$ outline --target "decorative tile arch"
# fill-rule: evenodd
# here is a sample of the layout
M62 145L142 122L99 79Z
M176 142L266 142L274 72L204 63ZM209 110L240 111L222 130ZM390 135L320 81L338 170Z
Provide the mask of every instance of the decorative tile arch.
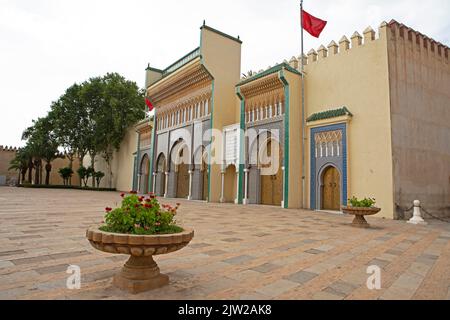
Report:
M310 130L310 164L311 169L310 176L310 206L312 210L316 210L321 209L320 204L321 196L320 192L321 175L326 168L333 166L338 169L341 175L341 184L342 188L341 197L341 203L347 206L348 198L348 175L347 170L348 166L347 143L347 124L337 124L335 125L317 127Z

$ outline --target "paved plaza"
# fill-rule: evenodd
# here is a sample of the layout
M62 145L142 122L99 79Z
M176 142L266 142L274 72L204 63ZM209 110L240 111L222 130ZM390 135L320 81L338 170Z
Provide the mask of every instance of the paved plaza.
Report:
M13 188L1 187L0 192L0 299L265 299L450 299L450 223L433 222L428 226L413 226L401 221L393 221L375 218L368 218L373 227L370 231L349 227L352 218L347 216L298 210L283 210L275 207L222 205L164 199L163 203L173 204L179 201L182 205L177 220L182 225L195 228L195 237L189 246L178 252L156 258L162 272L170 276L170 286L138 295L132 295L112 287L112 276L119 270L128 257L106 254L93 249L85 238L85 231L89 226L103 221L105 206L115 207L121 199L119 193ZM81 266L82 286L80 290L69 290L66 286L68 265ZM368 277L367 266L376 265L382 269L382 290L369 290L366 284Z

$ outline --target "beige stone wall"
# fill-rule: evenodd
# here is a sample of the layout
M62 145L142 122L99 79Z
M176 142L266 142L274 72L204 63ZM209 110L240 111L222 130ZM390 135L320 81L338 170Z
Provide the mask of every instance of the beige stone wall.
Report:
M450 216L450 83L449 48L435 42L406 27L394 22L390 24L388 36L389 70L391 97L393 158L394 168L394 186L396 209L396 217L404 218L404 212L401 208L409 208L415 199L419 199L427 210L437 215L443 215Z
M18 172L14 171L7 171L10 166L10 162L15 158L16 150L7 149L0 146L0 176L6 176L7 184L9 184L11 180L17 181L18 177ZM62 185L63 181L58 172L60 168L67 167L69 166L69 160L60 158L52 161L52 170L50 174L50 185ZM79 185L79 178L75 171L78 169L78 162L76 159L73 164L74 175L72 179L72 185ZM43 161L42 183L45 183L45 164ZM32 179L34 179L35 173L33 169ZM26 180L28 177L28 172L25 176Z
M387 46L387 28L385 24L380 30L379 38L375 38L373 30L366 30L364 42L359 35L353 36L351 48L345 38L341 41L339 51L335 45L331 44L328 50L324 47L319 50L317 61L313 61L317 56L313 53L309 56L306 68L306 95L307 117L314 113L346 106L355 115L348 125L348 196L367 197L375 197L378 205L382 208L381 216L392 218L394 213L392 162L390 107ZM310 138L308 129L306 157L307 161L308 206L310 202Z
M65 158L63 159L60 158L55 160L52 163L52 170L50 174L50 184L53 185L63 185L63 180L59 174L58 171L62 168L69 167L70 163L71 162L67 159ZM79 167L79 162L76 158L73 162L72 168L74 172L73 176L71 181L72 185L77 186L79 185L79 175L78 177L77 171ZM45 169L43 172L43 183L45 183ZM45 168L45 163L43 165Z
M8 168L11 166L10 163L14 158L16 153L16 149L12 149L8 147L6 147L0 146L0 176L2 176L6 177L6 184L8 184L13 180L17 181L18 177L18 172L13 171L9 171Z

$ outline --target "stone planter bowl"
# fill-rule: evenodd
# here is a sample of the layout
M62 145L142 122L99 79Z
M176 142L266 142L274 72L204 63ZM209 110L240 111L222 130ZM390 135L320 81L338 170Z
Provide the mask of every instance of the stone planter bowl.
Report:
M187 246L194 236L194 231L191 229L184 229L183 233L162 235L139 235L119 234L104 232L99 229L101 226L97 225L90 228L86 231L86 236L92 246L98 250L109 253L130 255L129 259L125 264L120 273L114 276L113 280L113 284L117 287L135 294L159 288L168 284L170 280L168 276L160 273L160 269L153 259L153 256L171 253L179 250Z
M353 207L342 207L342 211L346 214L354 215L355 217L352 223L352 226L359 228L370 228L370 226L367 222L365 218L365 216L375 215L381 211L381 209L372 207L373 208Z

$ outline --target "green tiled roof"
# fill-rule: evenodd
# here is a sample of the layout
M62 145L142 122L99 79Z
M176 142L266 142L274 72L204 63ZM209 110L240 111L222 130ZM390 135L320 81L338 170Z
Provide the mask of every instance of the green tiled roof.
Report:
M236 87L238 87L251 82L257 80L266 76L277 72L284 68L285 69L291 72L301 75L301 73L297 70L286 63L282 63L280 64L275 66L244 80L243 80L236 85Z
M333 110L323 111L325 112L316 113L310 116L307 120L307 122L310 122L322 120L334 118L348 115L349 116L353 116L351 112L345 107L342 108Z

